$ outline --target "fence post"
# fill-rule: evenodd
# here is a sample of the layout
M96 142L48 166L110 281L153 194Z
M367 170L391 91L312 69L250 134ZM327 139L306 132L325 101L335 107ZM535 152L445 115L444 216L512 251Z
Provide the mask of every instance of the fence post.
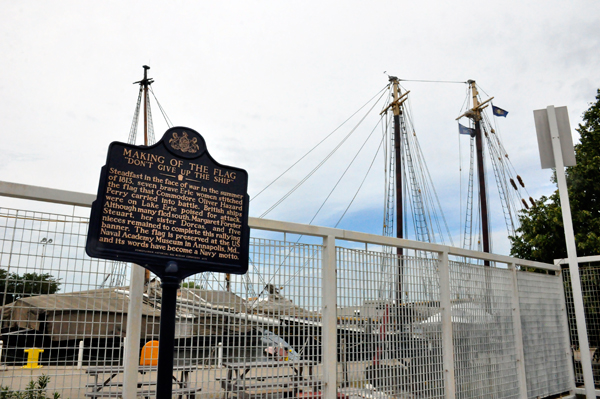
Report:
M3 364L2 363L2 358L3 346L3 342L4 341L0 340L0 370L6 370L6 366Z
M79 341L78 350L78 356L77 369L81 370L83 367L83 363L84 345L84 341L82 340Z
M440 297L440 301L442 328L443 376L444 374L445 397L449 399L455 399L456 395L454 360L453 333L452 328L451 301L450 277L449 264L449 259L448 252L439 252Z
M222 368L223 366L223 343L221 342L218 343L217 354L217 364L218 368Z
M131 268L129 294L129 300L126 337L124 360L123 395L123 399L134 399L136 396L140 346L142 305L145 273L145 269L140 266L135 264L131 264Z
M513 290L512 297L513 331L515 342L517 376L519 389L519 397L522 399L527 399L527 386L524 353L522 327L521 323L520 304L516 263L509 263L508 266L511 272L512 278L512 288Z
M337 395L337 293L335 236L328 236L323 239L322 271L323 275L322 288L322 303L323 307L322 312L322 359L323 381L323 399L336 399Z
M575 378L575 374L573 362L573 353L571 349L571 344L570 335L569 324L566 306L565 287L564 277L564 273L561 266L561 270L557 274L559 278L560 283L561 305L562 317L565 351L566 364L568 368L569 374L571 378L571 388L572 392L575 392L576 384ZM555 262L556 265L556 259Z

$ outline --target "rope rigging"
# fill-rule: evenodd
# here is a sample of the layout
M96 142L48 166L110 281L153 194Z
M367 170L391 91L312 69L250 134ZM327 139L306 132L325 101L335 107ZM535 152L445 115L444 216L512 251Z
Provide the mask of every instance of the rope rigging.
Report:
M402 97L401 139L403 151L401 155L402 165L402 173L409 183L405 188L406 194L409 199L407 203L412 210L408 216L413 219L412 225L405 227L416 239L431 242L444 242L444 236L452 243L452 237L450 233L447 221L441 210L441 202L432 182L431 175L428 169L414 130L405 93ZM393 199L395 198L395 160L394 151L389 150L394 144L393 136L387 133L388 128L392 125L391 118L382 118L371 130L339 177L335 182L309 222L310 225L322 211L343 178L347 176L349 170L372 136L377 126L381 125L384 130L382 137L385 161L385 178L386 192L384 220L384 234L391 235L394 228L395 218L395 207ZM278 200L259 216L263 218L275 209L295 192L325 164L357 130L385 94L391 92L391 84L388 84L357 111L295 162L257 194L254 198L261 194L290 170L297 165L334 133L337 131L362 109L372 102L373 103L359 121L323 159ZM372 166L371 164L357 191L335 225L339 225L361 189ZM383 113L390 108L391 101L388 94ZM381 145L377 148L376 155L380 152Z
M402 159L401 167L404 177L405 206L403 212L407 214L405 230L416 239L431 242L444 242L446 238L453 244L448 224L441 210L441 203L433 185L430 172L427 166L410 116L408 99L405 92L403 98L401 123ZM391 235L394 230L395 217L395 166L394 137L388 132L393 126L391 115L386 112L391 106L391 85L387 85L387 97L383 107L386 117L382 116L368 132L359 149L355 151L349 162L331 188L309 222L310 225L322 211L334 192L366 146L379 126L383 129L379 143L365 174L350 201L335 224L335 228L341 223L363 187L382 149L384 154L385 188L386 194L384 220L384 231ZM354 134L386 93L380 92L380 96L362 117L330 152L290 190L285 194L261 215L262 218L277 207L304 183ZM259 193L260 194L316 148L316 145ZM381 294L393 291L394 282L382 282L386 287L379 290ZM285 284L288 284L303 272L300 266ZM275 271L280 269L296 247L292 247ZM386 260L381 264L384 269L394 267L394 263ZM322 139L317 146L326 140Z
M375 102L371 108L367 112L359 121L355 126L329 154L314 168L298 183L290 190L280 199L262 214L261 213L260 218L263 218L279 205L292 194L331 158L348 139L351 136L355 133L357 129L377 104L379 102Z
M385 137L383 137L371 162L368 169L359 186L355 193L350 202L334 226L336 229L340 223L353 203L361 189L369 174L372 168L383 145Z
M305 158L337 131L343 126L379 95L388 87L386 86L370 99L367 102L351 115L323 139L320 141L306 153L289 167L272 181L255 195L251 199L251 201L256 198L277 181L295 166Z
M408 217L404 219L404 230L407 234L407 238L412 234L416 240L430 242L439 242L444 243L447 238L453 246L453 241L448 224L442 211L441 203L434 185L417 136L410 108L411 104L407 91L401 86L401 89L406 97L400 105L399 117L401 145L401 164L402 172L404 209L410 209ZM394 170L396 163L394 157L394 151L389 151L389 161L385 163L389 168L387 181L385 214L384 235L393 235L394 207L396 189L395 188ZM395 145L393 135L390 135L390 149ZM387 126L392 124L390 115ZM412 225L407 224L410 217Z
M334 186L329 193L317 211L308 224L312 224L314 220L322 209L337 187L361 152L375 131L379 123L378 123L365 140L361 146L358 151L352 159L341 175Z
M392 83L380 90L363 105L251 198L254 200L277 182L335 134L348 124L353 117L360 116L358 120L325 157L280 198L260 215L262 219L277 208L300 188L336 154L352 137L365 134L358 149L353 151L349 161L336 179L329 179L333 185L330 190L318 190L327 194L308 223L312 224L324 210L343 180L351 175L349 171L371 143L373 152L365 166L366 171L352 196L335 223L335 228L343 221L363 188L378 158L384 157L384 203L383 234L391 236L396 234L398 211L396 203L397 190L396 171L401 173L402 203L404 237L426 242L438 242L443 243L447 240L454 245L447 221L442 211L441 202L433 184L415 129L410 110L410 98L403 86L401 99L392 97ZM493 122L486 113L481 112L481 132L492 169L508 233L513 236L518 226L517 212L528 205L527 199L535 206L528 193L522 178L518 175L500 140L497 127L491 128ZM475 139L471 136L469 170L465 207L462 245L466 248L481 247L481 213L475 213L481 205L481 199L475 200ZM141 86L127 143L135 144L143 97L146 104L145 112L148 123L148 145L155 142L149 94ZM273 281L273 276L264 279L257 265L251 260L259 280L252 282L247 277L244 282L249 292L256 293L252 285L259 284L265 286ZM398 144L390 131L394 125L392 111L394 101L401 110L399 116L400 139ZM362 128L364 123L383 102L382 114L372 128L366 131ZM397 79L403 82L442 83L465 84L470 82L454 81ZM148 87L168 127L173 125L156 97L149 83ZM272 265L276 271L289 260L297 247L292 245L278 265ZM470 102L470 90L467 86L467 94L463 107L475 106ZM286 284L302 273L303 265L295 265L299 268ZM394 148L396 144L400 145L400 159L396 159ZM386 262L385 267L397 267L397 262ZM381 136L373 134L381 128ZM478 240L473 240L474 234L479 234ZM461 220L463 207L461 200ZM461 199L462 194L462 180L461 176Z

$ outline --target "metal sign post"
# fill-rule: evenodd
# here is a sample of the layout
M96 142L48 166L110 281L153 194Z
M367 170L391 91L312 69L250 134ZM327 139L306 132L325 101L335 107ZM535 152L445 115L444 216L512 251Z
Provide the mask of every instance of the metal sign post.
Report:
M545 109L534 111L534 115L542 164L542 168L548 168L555 167L558 185L568 258L569 268L572 280L572 287L577 329L579 340L582 366L586 395L587 399L596 398L587 331L577 254L569 199L564 167L576 165L574 155L567 109L566 107L559 107L549 106ZM547 155L553 153L553 160Z
M162 139L152 146L138 146L116 142L110 143L106 164L102 169L97 198L92 205L86 250L89 256L119 261L136 263L157 275L161 280L162 294L157 385L157 398L171 398L177 295L181 280L193 274L208 271L223 273L242 274L247 273L249 244L248 211L249 198L247 194L248 176L245 170L220 164L211 157L202 136L191 128L175 127L167 130ZM127 364L134 367L136 361L128 355Z
M178 276L178 267L175 261L169 262L161 279L162 297L158 357L157 384L156 398L171 398L172 392L173 360L173 353L175 337L175 321L177 293L180 286L181 281Z

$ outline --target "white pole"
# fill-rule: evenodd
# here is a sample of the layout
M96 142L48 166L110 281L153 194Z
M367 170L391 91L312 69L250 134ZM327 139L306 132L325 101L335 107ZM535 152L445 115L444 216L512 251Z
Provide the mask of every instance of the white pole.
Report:
M134 399L136 398L140 343L142 306L145 275L145 269L140 266L135 264L131 264L131 268L129 294L129 302L127 318L127 339L125 347L124 362L123 399Z
M511 301L512 299L513 330L515 347L517 376L519 391L519 397L522 399L527 399L527 387L523 338L520 309L520 301L516 263L510 263L508 266L512 276L512 289L513 291Z
M573 354L571 348L570 333L569 328L568 317L566 307L566 301L564 289L563 278L563 271L561 270L558 275L559 279L558 286L560 294L561 310L561 319L563 326L562 330L564 342L564 360L565 358L568 370L568 375L574 377ZM571 377L570 384L570 389L572 394L574 394L576 386L575 379Z
M127 346L127 336L125 336L124 338L123 336L122 344L121 344L123 348L122 350L123 354L123 358L122 363L123 367L125 364L125 358L126 354L125 349Z
M77 368L77 369L81 370L83 367L83 356L84 346L84 342L82 339L79 343L78 357Z
M580 347L581 359L586 395L588 399L596 398L589 346L584 309L576 247L569 199L563 160L557 120L554 106L548 106L547 111L550 130L558 184L567 251L569 267L571 278L577 329Z
M221 342L218 343L217 356L217 362L218 368L222 368L223 366L223 343Z
M336 399L337 395L337 301L336 260L336 255L335 236L328 236L323 239L322 268L322 302L323 306L322 313L322 347L323 399Z
M3 342L4 341L0 340L0 370L5 370L6 368L6 366L2 364L2 358L3 346Z
M443 367L443 374L445 389L445 398L452 399L456 397L455 375L454 354L451 305L450 275L449 268L449 259L448 252L439 252L440 298L441 315L442 329L442 345Z

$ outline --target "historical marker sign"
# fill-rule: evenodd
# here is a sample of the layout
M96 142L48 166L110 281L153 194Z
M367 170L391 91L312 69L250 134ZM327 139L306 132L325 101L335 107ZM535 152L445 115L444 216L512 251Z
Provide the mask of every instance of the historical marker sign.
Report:
M92 207L86 251L89 256L138 263L162 278L168 262L175 260L179 279L204 271L243 274L248 270L248 251L249 239L248 218L247 171L238 168L221 165L210 156L203 138L194 130L184 127L176 127L168 129L162 139L152 146L137 146L116 142L110 143L106 164L102 169L97 198Z

